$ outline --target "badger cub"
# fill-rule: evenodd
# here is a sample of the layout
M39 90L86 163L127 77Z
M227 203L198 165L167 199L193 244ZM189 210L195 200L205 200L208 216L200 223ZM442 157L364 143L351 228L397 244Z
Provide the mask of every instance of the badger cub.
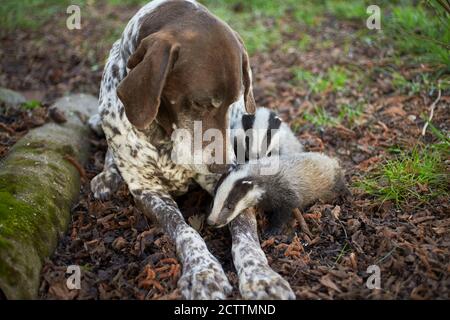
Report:
M217 186L212 210L207 220L209 224L218 227L228 224L244 210L253 206L257 206L263 209L265 213L269 215L269 234L279 233L283 229L284 225L292 219L292 210L296 208L303 208L320 199L324 201L330 201L339 196L348 194L344 179L342 170L337 160L322 154L321 153L298 153L276 157L268 157L252 162L238 166L227 174L222 177ZM277 164L270 174L264 174L264 169L272 167Z
M269 156L280 156L287 153L296 153L303 152L303 147L291 130L288 124L284 123L274 111L263 107L259 107L254 114L244 114L236 121L231 124L230 138L234 145L234 149L238 164L242 164L249 161Z

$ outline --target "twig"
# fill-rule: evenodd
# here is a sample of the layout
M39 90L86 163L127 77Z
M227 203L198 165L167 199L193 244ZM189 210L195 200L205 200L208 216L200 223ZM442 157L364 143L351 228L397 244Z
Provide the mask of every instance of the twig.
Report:
M416 38L419 39L427 41L432 42L448 50L450 50L450 45L444 42L431 38L424 36L411 32L404 30L400 30L400 33L403 33L403 35L408 35Z
M334 263L334 265L338 263L345 253L345 251L347 247L347 241L342 248Z
M15 131L4 124L2 123L0 123L0 129L2 129L9 133L11 135L12 135L16 132Z
M441 92L440 85L438 85L439 87L438 92L438 96L435 101L434 101L430 107L430 115L422 130L422 136L425 136L426 130L429 124L433 118L434 112L434 110L436 105L439 101L441 97Z
M66 154L63 158L73 165L77 171L78 171L80 176L82 179L86 178L86 173L84 169L79 163L76 159L71 156L67 155Z
M449 3L442 0L437 0L437 1L450 15L450 5Z
M376 262L375 264L379 264L380 263L390 256L397 248L397 246L394 246L393 249L392 249L384 256L377 261Z
M441 23L445 25L447 23L443 17L444 15L439 12L437 8L433 5L431 3L432 0L428 0L427 3L430 8L433 9L433 10L435 14L439 19L441 22ZM450 7L450 1L448 0L447 0L448 4L449 9ZM450 14L450 10L448 13ZM445 8L444 9L445 11Z
M312 235L306 222L302 214L298 208L297 208L293 210L293 213L295 217L299 223L301 230L305 233L310 237L312 237Z

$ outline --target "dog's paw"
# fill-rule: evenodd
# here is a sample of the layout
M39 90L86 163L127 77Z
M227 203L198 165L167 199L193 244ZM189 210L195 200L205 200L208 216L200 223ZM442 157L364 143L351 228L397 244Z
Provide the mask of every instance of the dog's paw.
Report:
M242 298L250 300L294 300L295 296L288 282L268 266L258 270L253 270L253 272L249 272L240 277L240 282L239 287Z
M103 171L92 179L90 184L91 190L93 193L95 198L104 201L109 200L114 192L118 189L121 179L120 175L114 171Z
M187 269L183 274L179 280L178 285L184 298L192 300L223 300L231 293L232 288L222 268L219 263L211 259L211 261L207 263Z

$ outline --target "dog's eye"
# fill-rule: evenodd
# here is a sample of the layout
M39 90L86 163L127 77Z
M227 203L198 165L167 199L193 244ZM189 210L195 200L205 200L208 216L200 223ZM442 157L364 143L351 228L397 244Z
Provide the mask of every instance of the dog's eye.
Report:
M211 101L212 106L215 108L220 108L220 107L222 104L222 100L214 98Z
M192 101L192 108L195 110L199 111L204 109L204 107L201 103L194 101Z

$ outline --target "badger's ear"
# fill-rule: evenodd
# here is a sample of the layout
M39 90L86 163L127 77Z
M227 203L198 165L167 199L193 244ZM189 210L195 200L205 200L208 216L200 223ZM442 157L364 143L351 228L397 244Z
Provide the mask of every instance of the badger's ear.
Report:
M178 57L179 45L170 40L159 37L156 33L143 39L135 52L130 57L126 66L131 70L118 86L117 90L117 94L124 106L126 115L128 119L133 125L139 129L144 129L148 127L157 115L159 108L162 91L169 73Z
M246 111L249 113L254 114L256 110L256 103L253 95L252 78L252 72L250 67L249 58L247 53L245 49L244 48L242 66L243 70L244 95L244 99L246 108Z
M247 130L252 128L255 120L255 115L253 114L243 114L242 117L242 124L244 131L248 131Z
M277 129L280 128L282 121L280 117L279 116L275 116L273 119L273 124L270 124L270 127L277 128Z
M249 114L254 114L256 110L256 103L253 95L252 78L252 73L248 54L242 39L239 34L235 31L235 35L241 45L242 57L242 71L243 75L244 95L244 99L246 110Z

